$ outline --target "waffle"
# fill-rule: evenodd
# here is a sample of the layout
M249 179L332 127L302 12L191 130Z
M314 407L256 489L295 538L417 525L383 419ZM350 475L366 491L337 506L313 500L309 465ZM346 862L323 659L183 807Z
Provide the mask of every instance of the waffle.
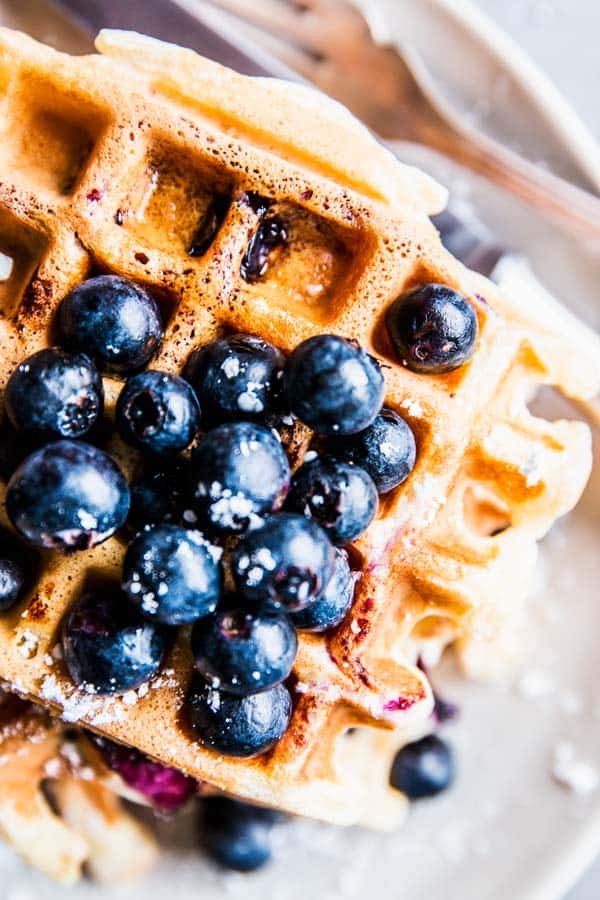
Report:
M0 620L0 678L24 696L36 698L70 722L78 722L235 796L340 824L363 822L389 828L402 815L406 800L386 783L390 757L397 746L430 730L432 694L423 671L416 665L419 653L429 659L454 642L467 671L476 675L495 674L514 653L513 625L528 590L539 538L578 499L591 467L590 431L582 423L538 420L528 411L529 394L545 383L580 401L593 396L600 386L600 348L597 339L563 309L520 302L460 265L443 249L428 216L443 208L446 193L422 173L399 164L340 107L305 88L237 75L194 54L132 33L102 32L97 43L101 55L69 58L15 32L0 30L0 68L3 110L0 248L14 263L0 290L1 385L22 358L52 342L55 310L66 293L90 274L109 270L146 285L161 304L168 327L153 367L180 372L191 350L230 330L252 332L288 351L310 336L328 331L356 339L385 365L386 403L407 418L417 437L418 463L405 485L383 498L377 518L353 548L353 563L361 572L353 608L339 628L328 636L301 635L292 681L294 712L288 732L270 753L251 760L225 758L203 747L190 733L181 710L193 667L185 628L155 681L119 698L92 697L77 690L67 676L56 645L64 612L92 577L119 577L124 545L120 537L73 556L41 555L36 587L20 606ZM400 293L423 282L443 282L471 298L481 326L476 353L469 364L443 376L422 376L401 367L391 350L384 325L385 310ZM268 197L288 225L289 242L261 280L249 285L239 275L242 256L259 222L248 195ZM188 252L216 203L226 211L210 247L199 257ZM284 437L293 462L299 462L312 441L309 431L296 423ZM108 449L129 473L139 460L115 437ZM105 378L106 403L111 414L121 384Z
M0 696L0 833L28 863L63 884L71 884L78 879L84 866L93 878L104 885L120 884L143 875L157 858L155 842L149 831L125 810L116 793L121 786L106 768L91 744L80 732L69 733L64 725L34 706L9 695Z

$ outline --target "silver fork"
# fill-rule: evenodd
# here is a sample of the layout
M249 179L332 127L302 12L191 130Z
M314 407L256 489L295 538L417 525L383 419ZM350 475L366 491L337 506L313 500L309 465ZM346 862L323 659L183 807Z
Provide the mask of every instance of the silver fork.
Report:
M457 113L437 89L418 53L411 47L403 46L401 50L377 42L368 21L355 5L345 0L208 0L212 5L242 20L260 45L306 79L345 104L376 133L385 140L399 140L423 144L499 184L564 228L590 240L600 240L600 199L534 164L476 129Z

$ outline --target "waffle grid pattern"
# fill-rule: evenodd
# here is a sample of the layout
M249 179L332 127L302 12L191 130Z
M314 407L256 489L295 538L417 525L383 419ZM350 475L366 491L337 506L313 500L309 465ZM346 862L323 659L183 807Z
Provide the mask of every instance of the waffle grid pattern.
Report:
M145 68L96 57L70 58L5 31L0 37L0 82L6 131L0 138L0 157L11 161L0 183L0 249L14 260L12 275L0 286L1 388L19 360L53 341L55 311L67 291L98 270L121 274L147 286L160 301L167 324L163 345L150 366L180 372L191 350L228 331L249 331L289 351L306 337L326 331L357 339L385 365L386 403L408 419L418 439L418 464L406 484L382 500L378 518L355 546L354 561L361 571L354 607L339 629L327 638L303 635L293 676L294 712L290 729L272 752L253 760L225 759L202 747L188 732L181 709L192 667L185 629L159 677L150 685L115 700L78 694L66 676L56 645L61 620L71 601L94 579L118 579L125 546L121 537L71 557L41 556L37 586L21 607L0 621L0 677L19 691L60 710L64 716L133 746L222 790L253 800L343 824L363 819L390 826L402 812L404 799L387 787L389 759L396 746L427 731L432 692L415 662L423 648L458 641L466 666L476 672L488 667L512 607L525 593L535 558L536 540L578 499L590 467L589 433L583 424L536 420L526 409L527 390L540 383L556 384L570 393L589 393L598 381L597 365L584 389L565 380L564 354L573 348L559 330L539 340L534 329L491 285L468 272L444 252L423 208L391 206L335 179L335 160L291 162L266 146L256 122L247 122L247 140L229 131L220 111L203 104L202 68L196 74L197 107L177 93L155 45L140 45ZM395 362L383 325L384 310L402 291L427 280L446 283L468 296L477 308L481 334L474 360L460 371L437 377L415 375ZM241 258L259 222L246 193L268 197L289 226L289 244L259 282L247 285L239 275ZM216 199L228 209L208 250L197 258L187 252ZM296 464L310 446L311 434L296 423L283 438ZM107 448L130 475L140 460L115 437ZM108 414L112 414L121 383L104 378ZM251 90L238 75L237 87Z

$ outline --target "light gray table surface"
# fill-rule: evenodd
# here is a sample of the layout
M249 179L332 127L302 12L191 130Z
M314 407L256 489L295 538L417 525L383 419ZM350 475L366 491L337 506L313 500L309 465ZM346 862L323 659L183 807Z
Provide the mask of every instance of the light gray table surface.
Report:
M600 57L597 38L600 33L600 0L476 0L479 6L507 30L552 77L554 81L600 140ZM600 858L564 900L600 900Z

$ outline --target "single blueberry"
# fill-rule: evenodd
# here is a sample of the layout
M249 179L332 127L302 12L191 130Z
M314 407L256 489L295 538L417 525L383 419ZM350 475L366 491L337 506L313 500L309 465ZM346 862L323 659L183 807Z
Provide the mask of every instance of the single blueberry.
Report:
M127 481L113 459L102 451L88 444L62 440L47 445L29 456L14 473L7 486L6 505L8 514L17 531L30 543L39 547L63 551L88 549L104 541L123 525L127 517L130 499Z
M272 421L281 408L282 401L284 357L280 351L272 345L252 335L237 334L212 342L191 354L185 373L187 378L194 388L200 402L203 426L210 428L222 423L243 419L261 422Z
M79 438L89 431L103 412L103 388L100 376L93 362L84 353L68 353L58 348L50 348L35 353L22 362L12 373L7 384L5 394L5 408L12 425L18 430L49 437Z
M25 574L22 567L16 560L6 557L4 547L0 551L0 613L4 613L17 603L21 597L25 583Z
M116 744L103 737L93 737L94 742L99 748L108 767L118 774L128 786L148 800L154 808L164 815L175 813L185 805L188 800L198 792L198 782L177 769L164 766L150 759L140 751L132 747Z
M307 339L295 349L287 360L285 371L285 383L290 407L299 419L319 433L326 435L340 435L356 433L369 426L380 410L383 403L385 384L378 362L355 343L333 335L326 334Z
M379 493L387 493L404 482L414 467L416 459L416 445L414 435L408 423L392 409L384 408L368 428L354 435L338 438L332 446L332 450L338 457L365 469L373 480Z
M202 839L204 847L212 859L225 868L243 872L253 871L260 868L272 858L271 835L272 828L281 818L281 814L272 810L254 806L228 797L215 796L204 799L202 803Z
M247 422L238 422L219 426L207 433L192 454L190 473L190 488L194 506L204 523L220 531L239 533L261 524L262 517L281 508L287 493L291 476L288 459L280 442L267 428Z
M377 491L373 481L364 469L330 456L316 458L303 464L294 474L286 503L286 509L313 519L322 527L334 544L343 544L353 541L364 532L376 514L378 503Z
M257 602L268 600L278 603L290 611L299 610L309 605L321 596L334 572L335 560L335 550L324 531L313 521L302 516L289 513L282 513L269 518L261 528L250 532L240 540L232 555L232 573L239 592L250 601Z
M77 686L90 693L101 694L114 694L136 689L156 674L160 667L168 642L168 634L165 629L145 620L129 604L115 585L100 592L85 594L73 604L64 621L62 631L62 647L65 663L71 677Z
M291 614L291 618L295 627L300 630L315 632L321 632L334 628L342 622L351 606L354 597L355 577L350 568L347 555L343 550L336 548L335 570L326 587L322 596L306 608Z
M199 428L200 412L197 399L191 386L182 377L164 372L152 370L137 374L129 379L120 393L116 408L116 426L122 438L128 443L143 451L158 455L176 454L184 449L192 442Z
M405 794L411 799L417 799L433 796L449 788L454 779L455 769L452 751L448 744L436 735L430 735L407 745L398 752L394 760L390 776L390 782L392 786Z
M280 684L262 692L240 697L222 692L209 685L198 675L193 682L187 697L187 707L190 724L201 743L219 753L229 756L243 758L257 756L272 748L286 732L291 718L292 706L290 694L284 685Z
M432 283L424 285L400 296L389 308L386 319L388 333L393 347L402 362L413 371L428 374L442 374L463 365L474 353L478 330L477 316L473 307L464 296L444 285Z
M289 616L281 611L267 607L251 611L240 607L220 610L195 624L192 635L192 647L196 670L212 685L223 691L242 696L270 688L286 679L290 673L295 660L297 649L296 633Z
M283 247L287 242L288 235L286 226L280 217L268 213L260 222L256 231L250 240L240 265L240 274L247 283L254 283L262 278L266 273L276 251Z
M141 471L134 479L131 485L131 503L128 522L132 529L137 531L155 524L179 523L186 516L185 505L185 497L187 490L187 467L178 461L159 468L152 466ZM186 523L193 525L197 520L196 514L189 511L186 517L191 520Z
M154 354L163 336L163 327L160 313L157 303L143 288L124 278L114 275L101 275L87 280L72 290L64 299L59 310L59 326L64 342L70 349L79 350L89 354L103 371L128 374L144 367Z
M198 531L192 531L170 524L155 526L138 534L127 549L123 566L123 589L131 602L138 607L145 617L169 625L178 625L190 623L214 611L221 596L223 577L220 562L221 550L208 543Z

